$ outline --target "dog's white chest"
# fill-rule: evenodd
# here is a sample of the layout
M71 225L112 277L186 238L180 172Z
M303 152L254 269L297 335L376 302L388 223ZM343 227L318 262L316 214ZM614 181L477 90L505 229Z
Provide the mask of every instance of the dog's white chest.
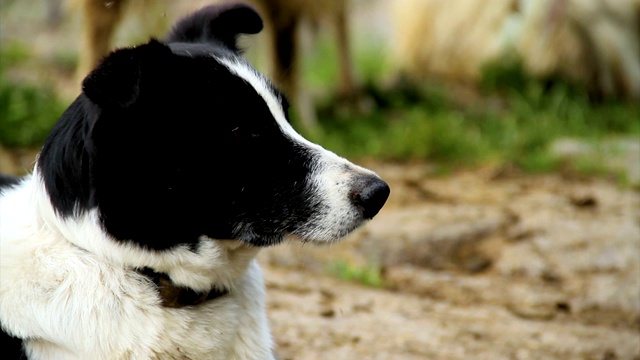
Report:
M32 332L41 333L47 340L26 340L27 353L34 359L198 359L269 358L271 343L267 325L261 305L263 296L258 265L253 263L248 270L247 275L232 292L221 297L198 305L179 308L167 308L160 306L153 289L138 278L120 274L111 277L104 272L84 269L85 277L80 281L72 281L69 272L66 278L60 274L50 277L58 283L41 284L50 294L26 294L43 297L41 302L29 301L23 310L38 313L30 322ZM246 347L247 338L253 343L251 348ZM19 311L20 304L15 304L15 308Z
M33 193L30 183L3 196L0 211L4 214L13 214L11 223L2 223L0 261L0 316L3 328L11 334L24 338L26 351L30 359L251 359L271 359L271 344L264 308L264 287L260 270L252 252L241 249L235 253L220 243L210 240L200 247L205 254L199 253L192 256L204 256L212 274L233 275L229 294L192 306L169 308L161 306L157 290L149 279L128 267L118 265L77 246L42 222L31 206ZM97 234L90 232L84 232L88 238ZM188 272L181 275L188 279Z

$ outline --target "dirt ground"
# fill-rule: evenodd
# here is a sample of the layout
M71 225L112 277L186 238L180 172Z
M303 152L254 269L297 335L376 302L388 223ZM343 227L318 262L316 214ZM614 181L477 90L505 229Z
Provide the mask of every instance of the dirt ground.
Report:
M260 253L267 285L268 311L280 359L539 359L640 360L640 191L605 180L562 175L524 175L510 170L474 169L437 177L427 164L395 164L373 161L363 164L376 170L391 185L391 198L380 214L363 229L336 245L321 247L288 243ZM34 13L27 2L3 15L0 27L2 40L28 39L39 57L62 58L77 46L77 22L52 32L44 25L42 12ZM355 269L373 265L380 267L383 286L375 287L339 280L326 270L340 261ZM34 151L9 152L0 148L0 172L23 172L33 162ZM77 90L71 73L55 76L62 93L72 96ZM33 71L31 77L50 76L47 71Z
M364 229L336 245L321 248L291 244L265 250L260 257L265 269L269 297L268 310L281 359L589 359L597 360L640 359L640 193L603 180L581 179L558 175L526 176L495 170L477 170L436 177L423 165L370 163L389 182L392 190L388 205ZM327 264L335 263L336 259L347 261L355 267L375 263L382 267L383 287L375 288L326 276Z

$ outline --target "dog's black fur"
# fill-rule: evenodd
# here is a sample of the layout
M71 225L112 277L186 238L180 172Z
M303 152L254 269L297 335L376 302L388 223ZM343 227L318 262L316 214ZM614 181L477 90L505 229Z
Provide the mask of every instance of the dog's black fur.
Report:
M3 174L0 174L0 194L2 193L4 189L9 188L13 186L18 184L20 182L20 178L16 176L7 175Z
M9 359L21 359L26 358L22 348L22 340L18 338L12 336L6 333L0 325L0 343L3 344L3 356ZM2 174L0 174L0 195L6 189L17 185L20 181L19 177ZM2 221L0 218L0 227Z
M18 360L27 358L23 348L23 343L22 339L14 337L8 334L0 327L0 342L2 345L2 355L4 359L13 360Z

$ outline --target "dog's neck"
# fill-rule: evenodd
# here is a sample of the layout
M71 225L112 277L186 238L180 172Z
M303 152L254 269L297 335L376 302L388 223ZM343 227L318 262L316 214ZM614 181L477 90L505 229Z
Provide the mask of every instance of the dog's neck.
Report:
M229 293L229 289L221 288L215 286L207 292L199 292L187 287L176 285L167 274L157 272L149 268L137 269L140 274L148 278L154 285L161 301L161 305L165 307L176 308L181 308L187 306L195 306L207 301L216 299Z
M182 245L163 251L150 250L131 243L117 241L104 232L100 224L98 210L94 209L81 215L66 218L62 218L56 214L49 199L42 181L36 172L31 179L34 190L34 204L39 222L44 229L59 234L59 238L69 242L112 264L134 270L147 268L159 273L166 274L175 286L187 288L200 293L206 293L215 288L232 290L244 275L248 267L260 250L235 240L215 240L202 235L196 245Z

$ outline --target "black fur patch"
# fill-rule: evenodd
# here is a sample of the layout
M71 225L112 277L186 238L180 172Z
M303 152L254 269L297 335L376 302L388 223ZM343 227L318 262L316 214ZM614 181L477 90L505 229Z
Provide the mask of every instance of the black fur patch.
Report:
M26 355L23 348L23 340L12 336L7 333L0 327L0 342L2 345L2 355L3 359L18 360L27 359Z
M2 194L3 190L5 190L10 188L20 183L20 178L16 176L6 175L4 174L0 174L0 194Z

